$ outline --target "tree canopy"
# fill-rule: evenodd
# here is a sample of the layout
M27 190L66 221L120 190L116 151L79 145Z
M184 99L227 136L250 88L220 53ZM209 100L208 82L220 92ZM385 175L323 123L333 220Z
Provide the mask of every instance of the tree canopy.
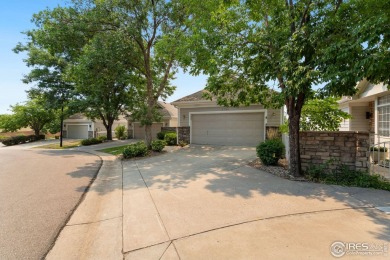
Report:
M126 106L132 108L133 116L140 120L146 127L146 141L149 146L152 139L151 132L151 124L159 118L155 108L159 97L163 99L172 94L175 88L170 83L177 69L177 63L176 58L178 51L179 40L185 28L183 24L184 15L183 8L179 1L111 1L73 0L69 7L59 7L52 10L45 10L35 15L34 19L37 29L28 31L29 41L26 45L18 46L17 51L29 51L30 63L35 52L46 53L53 58L56 66L61 65L58 75L76 91L72 94L77 96L76 106L92 118L102 119L109 133L111 123ZM31 64L47 67L44 63L44 59ZM57 71L51 67L43 73ZM37 74L36 70L29 75Z
M55 111L48 109L40 99L35 99L27 101L25 104L17 104L11 107L12 114L8 115L2 115L0 118L0 129L7 132L14 132L20 129L25 127L29 127L33 130L35 135L38 136L42 132L46 132L48 128L48 124L54 120L55 120Z
M202 73L210 75L206 89L217 96L219 104L235 106L242 104L260 103L267 107L277 107L286 106L289 118L290 162L290 172L294 175L301 175L299 143L299 133L302 108L305 102L315 96L315 89L319 87L319 92L323 96L354 95L356 82L369 75L370 67L374 71L381 71L387 66L385 60L377 67L373 59L373 53L378 53L379 58L388 55L388 50L383 42L388 40L388 18L380 7L388 6L385 1L373 6L365 5L363 0L338 1L328 0L274 0L252 1L207 1L200 4L191 0L182 0L187 3L189 12L189 30L187 43L181 47L188 51L181 61L195 74ZM360 13L362 6L366 6L371 14L378 12L379 19L368 20ZM374 33L370 32L371 37L362 36L365 27L375 26L381 27Z

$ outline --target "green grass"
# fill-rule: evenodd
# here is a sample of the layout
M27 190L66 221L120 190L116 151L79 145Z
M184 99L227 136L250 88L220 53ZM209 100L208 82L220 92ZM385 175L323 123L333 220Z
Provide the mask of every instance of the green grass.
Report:
M36 148L54 149L63 149L72 148L80 146L80 141L64 141L62 146L61 148L59 143L51 144L49 144L37 147Z
M125 146L120 146L108 148L100 150L98 151L102 152L107 153L114 155L120 155L122 154L124 149L129 146L127 145L123 145Z

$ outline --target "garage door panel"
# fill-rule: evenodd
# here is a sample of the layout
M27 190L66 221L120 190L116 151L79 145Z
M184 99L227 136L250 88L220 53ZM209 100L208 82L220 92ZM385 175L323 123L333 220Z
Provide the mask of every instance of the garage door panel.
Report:
M67 138L78 139L87 139L88 137L88 125L67 125Z
M192 143L196 144L227 145L245 145L254 146L264 140L264 113L262 112L254 113L238 113L204 114L191 114L191 121Z

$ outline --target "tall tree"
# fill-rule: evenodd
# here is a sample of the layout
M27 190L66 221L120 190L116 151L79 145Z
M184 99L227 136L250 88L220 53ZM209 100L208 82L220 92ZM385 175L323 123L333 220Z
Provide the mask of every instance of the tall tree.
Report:
M64 29L65 25L61 28L55 27L53 21L60 18L70 20L79 15L73 8L57 8L51 11L46 10L34 15L32 20L36 25L38 29L25 32L28 40L25 44L19 43L14 49L15 53L27 52L27 57L24 61L31 70L28 74L24 76L23 81L25 84L35 83L34 87L27 91L30 99L40 98L44 100L48 108L60 111L60 120L56 120L60 129L60 146L62 146L63 138L63 122L64 118L73 112L79 112L70 110L69 106L77 96L74 87L74 83L66 81L64 77L67 67L72 60L78 53L81 45L86 42L87 37L74 37ZM62 44L61 40L53 41L51 37L54 33L68 39L68 45Z
M137 86L137 92L139 96L137 104L137 115L145 126L146 134L146 141L149 147L152 139L151 126L158 116L155 112L157 100L172 94L175 88L168 83L173 77L177 69L176 57L180 38L185 29L182 25L184 12L178 0L171 1L165 0L123 1L125 0L111 1L73 0L73 6L65 8L58 8L41 12L34 17L38 29L30 31L28 35L34 39L38 38L42 42L42 46L60 57L65 57L66 62L79 66L78 70L70 77L73 82L77 81L77 89L82 91L81 96L85 97L94 92L95 84L89 86L90 90L86 91L87 85L83 83L86 78L82 79L81 74L89 79L90 84L92 78L86 75L85 67L81 71L82 56L87 53L83 50L94 38L106 33L115 32L122 37L122 41L130 47L123 52L118 62L129 66L127 73L139 74L143 80L136 80ZM104 77L94 77L98 81ZM99 61L103 61L105 57L101 56ZM101 82L94 82L98 85L102 86ZM96 71L96 67L91 69Z
M142 99L138 104L138 109L134 116L138 117L145 126L145 136L147 145L150 149L152 138L152 133L151 129L152 123L159 117L156 113L157 100L172 94L175 88L168 83L173 77L177 69L177 55L181 37L186 28L183 25L184 14L182 5L176 0L150 0L128 1L123 0L115 1L108 1L104 0L96 2L93 11L102 15L106 19L99 19L96 23L104 25L105 30L110 30L121 31L125 36L126 41L134 47L134 52L138 55L132 55L133 66L134 70L144 78L144 83L140 88L143 94ZM89 5L85 11L91 10Z
M107 131L107 139L112 141L112 126L115 120L117 120L120 114L128 110L138 97L138 91L134 86L142 84L143 80L138 74L133 72L130 61L134 58L127 55L133 51L132 44L125 41L120 33L116 32L104 32L94 36L88 44L84 46L78 62L68 68L68 76L70 80L76 84L76 90L80 97L76 104L83 110L85 115L92 119L101 119Z
M366 56L364 40L356 30L361 18L358 0L343 1L325 0L288 0L228 1L222 0L201 2L188 0L184 0L190 10L188 22L190 30L187 43L180 46L189 51L182 59L183 64L190 67L192 73L196 74L202 72L210 75L207 88L212 93L218 96L218 104L235 106L241 104L261 103L267 107L277 107L286 106L289 120L290 173L296 176L301 175L299 136L301 114L304 103L314 95L313 88L322 83L322 94L349 95L354 94L356 82L362 79L367 66L372 65L371 61L363 67L360 60ZM388 23L381 10L377 10L382 18L376 20L383 32ZM374 33L377 45L381 45L382 33Z
M42 131L45 132L46 131L45 127L52 121L55 120L55 111L48 109L40 99L34 99L27 101L24 105L20 104L17 104L11 107L12 114L0 117L0 128L4 131L8 131L13 132L25 127L29 127L33 130L35 135L38 136Z

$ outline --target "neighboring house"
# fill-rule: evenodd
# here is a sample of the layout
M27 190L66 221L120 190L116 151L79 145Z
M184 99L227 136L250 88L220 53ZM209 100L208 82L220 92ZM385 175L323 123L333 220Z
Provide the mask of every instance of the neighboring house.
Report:
M195 144L223 145L244 146L255 146L266 138L266 132L268 128L274 128L280 126L282 119L282 109L265 109L261 104L237 107L227 107L219 106L215 99L209 100L203 97L206 90L201 90L171 103L178 108L179 127L190 127L190 143Z
M387 88L387 85L381 84L377 84L375 85L370 83L366 80L363 80L356 85L358 90L355 96L349 97L343 97L339 102L340 109L348 113L353 117L343 121L339 129L341 131L369 131L370 133L374 133L380 136L390 137L390 92Z
M88 118L84 115L80 113L68 117L70 118L64 120L63 134L65 138L78 139L84 139L103 135L107 135L106 129L103 124L103 120L96 120L94 121ZM115 137L114 131L117 126L121 125L128 126L128 122L125 116L121 115L118 120L115 121L112 127L113 135Z
M152 125L152 138L155 139L157 138L157 133L160 132L162 127L176 127L178 123L178 110L172 105L168 103L161 101L157 101L157 108L159 112L162 116L162 122L154 122ZM128 122L128 127L129 131L128 132L131 137L135 139L145 139L145 127L140 124L142 123L135 121L133 122L130 118Z

